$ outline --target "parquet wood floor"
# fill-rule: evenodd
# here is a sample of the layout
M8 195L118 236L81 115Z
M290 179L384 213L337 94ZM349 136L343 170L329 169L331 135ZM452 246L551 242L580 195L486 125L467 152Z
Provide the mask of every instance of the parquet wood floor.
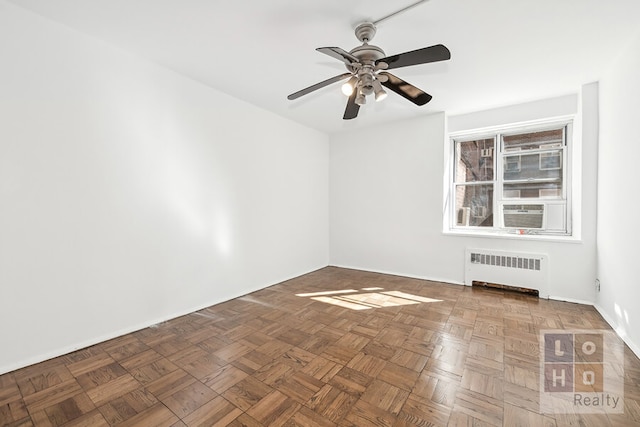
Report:
M539 408L540 360L538 342L540 329L611 329L591 306L544 300L500 290L480 289L330 267L68 355L0 376L0 425L7 426L344 426L410 427L415 426L640 426L640 362L626 346L624 352L624 415L541 414Z

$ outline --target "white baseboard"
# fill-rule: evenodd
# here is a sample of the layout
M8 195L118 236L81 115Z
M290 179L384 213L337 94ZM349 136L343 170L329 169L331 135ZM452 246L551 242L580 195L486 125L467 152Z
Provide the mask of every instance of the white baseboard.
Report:
M410 278L429 281L442 283L447 284L462 285L466 284L462 281L463 282L454 281L450 279L438 278L426 276L408 274L404 273L400 273L392 271L366 268L346 265L331 264L328 266L333 267L342 268L368 272L377 273Z
M589 301L564 297L549 295L548 298L549 299L557 301L561 301L566 302L578 304L594 306L594 302L593 301Z
M625 343L638 358L640 358L640 346L639 346L631 340L629 338L621 329L620 326L603 308L596 304L593 304L594 307L600 314L604 319L612 328L616 333Z

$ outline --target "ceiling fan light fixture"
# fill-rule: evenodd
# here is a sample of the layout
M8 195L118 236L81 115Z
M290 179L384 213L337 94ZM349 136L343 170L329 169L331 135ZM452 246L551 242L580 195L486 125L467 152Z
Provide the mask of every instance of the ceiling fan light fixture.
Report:
M375 102L379 102L383 100L387 97L387 92L383 89L381 84L378 80L374 80L373 85L375 93Z
M343 62L348 72L330 78L293 93L286 97L290 100L294 100L302 96L337 82L343 82L342 91L348 98L347 105L343 116L343 120L350 120L357 117L360 107L366 103L366 98L370 95L374 95L375 101L379 102L385 99L389 90L418 106L424 105L432 100L432 96L413 85L386 71L399 68L449 60L452 54L442 43L394 55L388 56L380 47L369 44L376 31L376 24L428 0L420 0L419 2L391 14L381 20L361 23L355 30L356 36L363 44L348 51L338 47L320 47L317 51Z
M357 82L357 78L353 75L347 82L343 84L341 88L342 92L345 96L351 96L353 92Z

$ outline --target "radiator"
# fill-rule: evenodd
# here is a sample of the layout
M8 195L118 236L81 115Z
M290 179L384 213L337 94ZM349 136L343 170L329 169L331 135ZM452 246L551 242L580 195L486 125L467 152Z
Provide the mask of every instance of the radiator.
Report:
M509 286L533 289L538 291L540 297L548 298L548 256L544 254L525 253L480 249L467 248L465 252L465 285L471 286L473 281L477 281Z

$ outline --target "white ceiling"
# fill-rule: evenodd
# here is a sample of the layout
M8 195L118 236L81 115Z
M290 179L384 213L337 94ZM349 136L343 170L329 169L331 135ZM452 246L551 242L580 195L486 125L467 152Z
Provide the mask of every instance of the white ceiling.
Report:
M365 20L376 20L417 1L341 0L301 1L297 0L53 0L8 0L13 3L146 58L236 97L303 124L329 133L441 111L457 114L576 92L582 84L596 80L631 39L638 36L639 0L431 0L381 23L373 42L390 55L442 43L453 53L450 61L393 70L394 74L431 94L434 100L421 108L394 94L381 103L370 102L361 108L359 117L350 121L341 120L347 100L336 83L294 101L286 100L288 94L346 71L342 63L315 51L315 47L336 46L349 50L360 44L352 32L356 25Z

